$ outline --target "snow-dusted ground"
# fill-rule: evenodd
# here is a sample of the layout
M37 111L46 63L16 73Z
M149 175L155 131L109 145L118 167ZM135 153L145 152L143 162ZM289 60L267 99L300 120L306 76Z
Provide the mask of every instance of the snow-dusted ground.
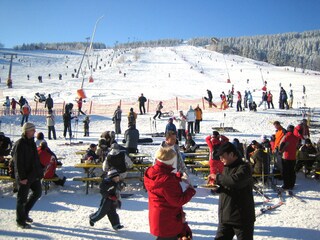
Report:
M259 140L262 134L270 135L274 133L273 121L279 120L285 127L290 124L297 125L302 118L299 108L303 103L301 86L305 85L307 93L306 104L312 110L311 121L316 127L320 111L318 94L319 88L319 73L308 71L304 74L299 68L294 73L293 68L277 67L237 56L226 56L200 48L188 46L171 48L143 48L128 51L115 58L109 67L113 53L109 50L94 52L100 56L88 59L94 62L99 58L97 70L93 73L94 83L88 83L88 70L85 80L84 87L89 100L105 103L113 101L135 101L142 91L151 100L170 99L176 97L191 99L199 98L206 95L206 89L211 89L217 101L222 90L226 93L232 86L227 83L228 73L236 91L251 90L257 104L261 98L262 76L268 83L268 89L274 93L274 102L276 109L280 83L288 92L291 88L294 93L293 110L263 110L259 107L258 112L236 112L234 108L223 111L204 111L204 120L201 124L201 133L196 136L196 142L203 143L206 136L212 132L212 127L219 127L223 122L226 127L233 127L240 132L222 132L231 140L236 137L242 142L248 142L254 139ZM74 154L77 150L84 149L92 142L97 142L101 132L114 129L109 115L103 116L91 115L90 137L83 138L81 117L76 140L88 143L81 146L60 146L67 140L61 139L48 142L50 148L60 157L65 157L62 169L57 170L59 175L65 175L68 179L64 187L51 186L48 194L41 197L30 214L34 221L32 230L22 230L17 228L15 222L15 207L16 195L12 193L11 183L1 183L0 197L0 239L155 239L149 234L148 217L148 202L147 195L139 182L129 180L126 192L134 193L133 197L123 200L123 208L118 211L121 221L125 228L118 232L113 231L108 220L104 218L93 227L89 227L88 216L98 208L100 197L97 186L89 190L89 194L85 195L84 183L72 182L72 177L83 176L83 171L73 167L79 160L79 155ZM9 62L8 57L0 59L0 71L2 95L18 98L23 94L31 103L35 92L50 93L56 102L71 101L76 97L76 90L80 88L82 78L76 79L70 77L74 69L78 69L82 52L48 52L17 52L18 58L14 60L12 77L13 81L13 89L7 89L5 83L8 74ZM255 239L320 239L319 202L319 181L307 179L299 172L295 193L303 198L307 203L285 196L285 205L258 218L255 225ZM210 195L209 189L197 188L197 194L185 207L188 221L194 233L194 239L213 239L217 226L218 195ZM18 139L21 132L19 124L21 116L1 116L1 130L14 140ZM143 136L150 134L150 118L155 112L151 112L146 115L138 116L137 127ZM38 131L46 132L45 120L43 116L31 116L30 121L35 123ZM140 151L153 155L157 146L139 146ZM62 118L58 115L56 127L58 136L62 136ZM157 131L164 131L167 118L157 121ZM317 142L320 136L318 128L312 127L312 140ZM201 176L191 175L194 184L199 185L205 183ZM278 201L275 193L270 189L266 189L266 193L271 196L273 204ZM122 130L127 126L126 112L123 112ZM38 83L37 75L43 75L43 84ZM58 73L63 74L63 80L58 80ZM255 195L256 202L262 201L261 197ZM155 138L154 142L160 142L162 138ZM26 80L29 73L30 81ZM0 50L2 54L8 51ZM48 78L49 72L53 78ZM262 206L256 206L257 211ZM122 140L121 134L117 139ZM123 77L124 71L127 75Z

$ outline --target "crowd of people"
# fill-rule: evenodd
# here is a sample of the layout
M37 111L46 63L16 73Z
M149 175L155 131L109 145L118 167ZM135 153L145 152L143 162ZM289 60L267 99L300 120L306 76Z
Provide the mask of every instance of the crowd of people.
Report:
M294 189L296 181L296 173L303 168L310 174L318 152L317 148L312 144L307 120L303 119L297 126L290 125L284 128L279 121L272 122L276 132L269 138L264 134L260 140L254 140L246 147L236 138L232 141L226 136L214 131L204 139L209 149L209 160L210 172L207 182L218 187L212 193L219 193L219 223L215 239L232 239L235 234L240 239L253 239L255 216L252 190L256 180L253 175L267 175L272 171L280 171L284 183L281 187L284 191ZM179 111L179 116L170 118L165 128L165 138L156 151L153 166L147 169L144 176L145 187L148 192L150 233L160 239L192 239L192 232L187 223L183 206L190 201L196 192L191 182L188 170L184 162L184 153L195 152L198 146L193 137L200 132L200 123L202 119L202 111L199 105L194 110L191 105L186 113ZM119 105L115 111L112 119L115 125L115 131L103 131L97 144L91 143L81 161L87 163L103 163L102 172L94 172L103 178L100 187L100 192L102 197L98 211L89 216L89 225L93 226L107 214L113 229L118 230L124 227L116 210L121 207L120 191L124 188L124 181L127 170L133 166L133 161L128 157L129 153L138 153L139 132L136 121L138 116L132 107L127 115L128 127L124 134L125 148L116 141L116 134L121 134L121 125L122 111ZM37 134L37 142L34 138L35 125L29 122L27 117L23 117L22 126L22 137L15 143L11 152L14 165L14 170L17 186L17 225L22 228L30 228L33 221L29 213L41 195L41 179L58 177L57 185L64 186L66 177L59 178L55 171L59 163L57 156L51 151L42 132ZM46 117L48 129L48 139L56 139L53 111L53 102L47 101L48 113ZM71 126L71 120L78 117L72 115L72 104L67 104L63 117L65 138L67 133L72 137ZM13 144L0 132L0 160L10 152ZM271 91L263 93L262 100L258 107L263 105L264 109L274 107L272 101L267 100ZM140 115L145 114L145 105L146 99L142 93L139 99ZM244 108L253 108L249 90L244 96L248 102L244 102ZM84 117L84 136L89 136L89 116ZM237 111L243 111L241 104L242 97L238 91ZM162 102L159 102L155 117L161 118ZM291 105L282 100L280 108L286 108ZM229 93L224 100L232 108L232 102L228 100ZM181 186L181 182L187 185L184 191ZM85 114L78 105L79 113Z

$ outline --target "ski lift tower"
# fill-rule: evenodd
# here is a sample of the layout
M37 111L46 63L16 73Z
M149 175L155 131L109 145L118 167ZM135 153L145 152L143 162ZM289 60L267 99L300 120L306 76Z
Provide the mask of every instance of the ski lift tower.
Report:
M16 58L17 58L17 54L14 54L4 53L4 57L5 59L7 55L10 56L10 64L8 76L7 82L7 86L8 88L12 88L12 79L11 75L12 71L12 64L14 56Z

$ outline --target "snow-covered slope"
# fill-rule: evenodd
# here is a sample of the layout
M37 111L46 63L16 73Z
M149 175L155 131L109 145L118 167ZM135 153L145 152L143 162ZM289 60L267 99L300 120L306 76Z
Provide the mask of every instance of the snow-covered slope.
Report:
M239 132L220 132L231 139L237 138L243 143L254 139L259 140L261 135L265 134L269 136L275 132L272 121L279 120L285 127L290 124L297 125L303 113L299 108L304 102L311 108L312 140L317 142L320 136L318 127L319 109L319 73L310 71L303 73L301 69L294 69L290 67L278 67L237 56L222 54L191 46L180 46L169 48L143 48L128 50L119 50L115 53L111 50L95 51L95 56L89 57L89 63L97 68L92 74L95 82L89 83L90 70L86 67L84 88L88 98L94 102L108 103L121 100L125 102L135 101L142 91L148 99L155 100L172 99L176 97L188 99L196 99L205 96L207 89L211 89L215 100L219 100L219 95L223 90L226 94L233 84L235 91L251 90L255 101L259 103L261 98L263 81L267 81L267 87L274 95L274 101L276 109L280 83L288 91L292 88L294 95L293 110L274 109L265 111L258 107L258 112L236 112L234 107L223 111L205 110L200 134L195 136L196 142L203 143L206 136L212 132L212 127L226 126L235 128ZM73 167L79 160L79 155L74 154L77 150L84 149L92 142L97 142L101 132L114 129L110 115L103 116L91 115L90 137L84 139L81 116L75 141L82 141L88 144L81 146L60 146L67 141L61 138L55 141L48 141L49 146L58 156L65 157L62 169L58 170L59 175L65 175L68 179L64 188L52 186L48 193L37 202L31 215L35 222L32 230L17 229L15 222L15 207L16 195L12 193L11 183L1 183L0 197L0 238L11 239L155 239L149 234L148 219L148 203L147 194L138 182L130 182L126 191L135 193L133 197L123 200L123 207L119 212L120 218L125 228L117 233L113 231L106 217L93 227L89 227L88 216L98 208L100 197L97 186L89 190L89 195L85 195L84 184L72 181L73 177L82 176L83 172ZM73 101L76 96L76 90L81 87L82 73L78 79L71 77L78 70L83 52L53 52L49 51L33 52L18 52L10 51L18 54L14 61L12 71L13 89L5 88L9 69L9 56L0 59L0 71L2 96L18 98L22 95L32 102L35 92L51 93L55 102ZM320 239L319 206L319 181L304 178L303 174L299 173L297 179L296 194L302 197L307 203L285 196L286 203L276 210L257 218L254 239ZM210 194L209 190L198 187L196 196L185 207L188 220L194 234L194 239L212 239L217 228L218 196ZM20 116L1 116L1 130L16 141L21 133L19 124ZM144 137L151 133L150 118L155 112L151 112L144 116L138 115L137 127ZM45 120L43 116L30 116L30 121L35 123L38 131L46 132ZM157 146L139 146L139 150L153 156ZM62 136L63 125L61 117L57 116L57 136ZM163 132L168 119L157 120L157 131ZM205 183L201 176L191 175L194 185ZM272 198L272 202L278 201L275 193L270 189L266 189L266 193ZM127 127L126 113L123 113L122 129ZM302 99L303 84L305 86L307 99ZM37 81L40 74L43 78L43 84ZM254 195L257 202L262 200L260 196ZM154 142L160 142L162 138L155 138ZM85 57L83 70L88 63ZM62 74L62 80L58 80L58 74ZM119 142L124 136L118 135ZM229 77L232 83L226 83ZM261 206L256 206L257 212Z

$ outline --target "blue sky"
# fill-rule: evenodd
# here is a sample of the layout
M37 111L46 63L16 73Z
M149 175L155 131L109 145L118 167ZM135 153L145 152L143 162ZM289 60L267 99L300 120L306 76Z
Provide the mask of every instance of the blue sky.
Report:
M314 0L187 0L49 0L0 0L0 42L8 48L25 43L85 41L85 37L91 37L95 23L100 16L105 15L97 26L95 41L106 43L109 47L118 42L153 40L168 38L188 39L195 37L227 37L246 36L292 32L299 32L320 29L320 0Z

